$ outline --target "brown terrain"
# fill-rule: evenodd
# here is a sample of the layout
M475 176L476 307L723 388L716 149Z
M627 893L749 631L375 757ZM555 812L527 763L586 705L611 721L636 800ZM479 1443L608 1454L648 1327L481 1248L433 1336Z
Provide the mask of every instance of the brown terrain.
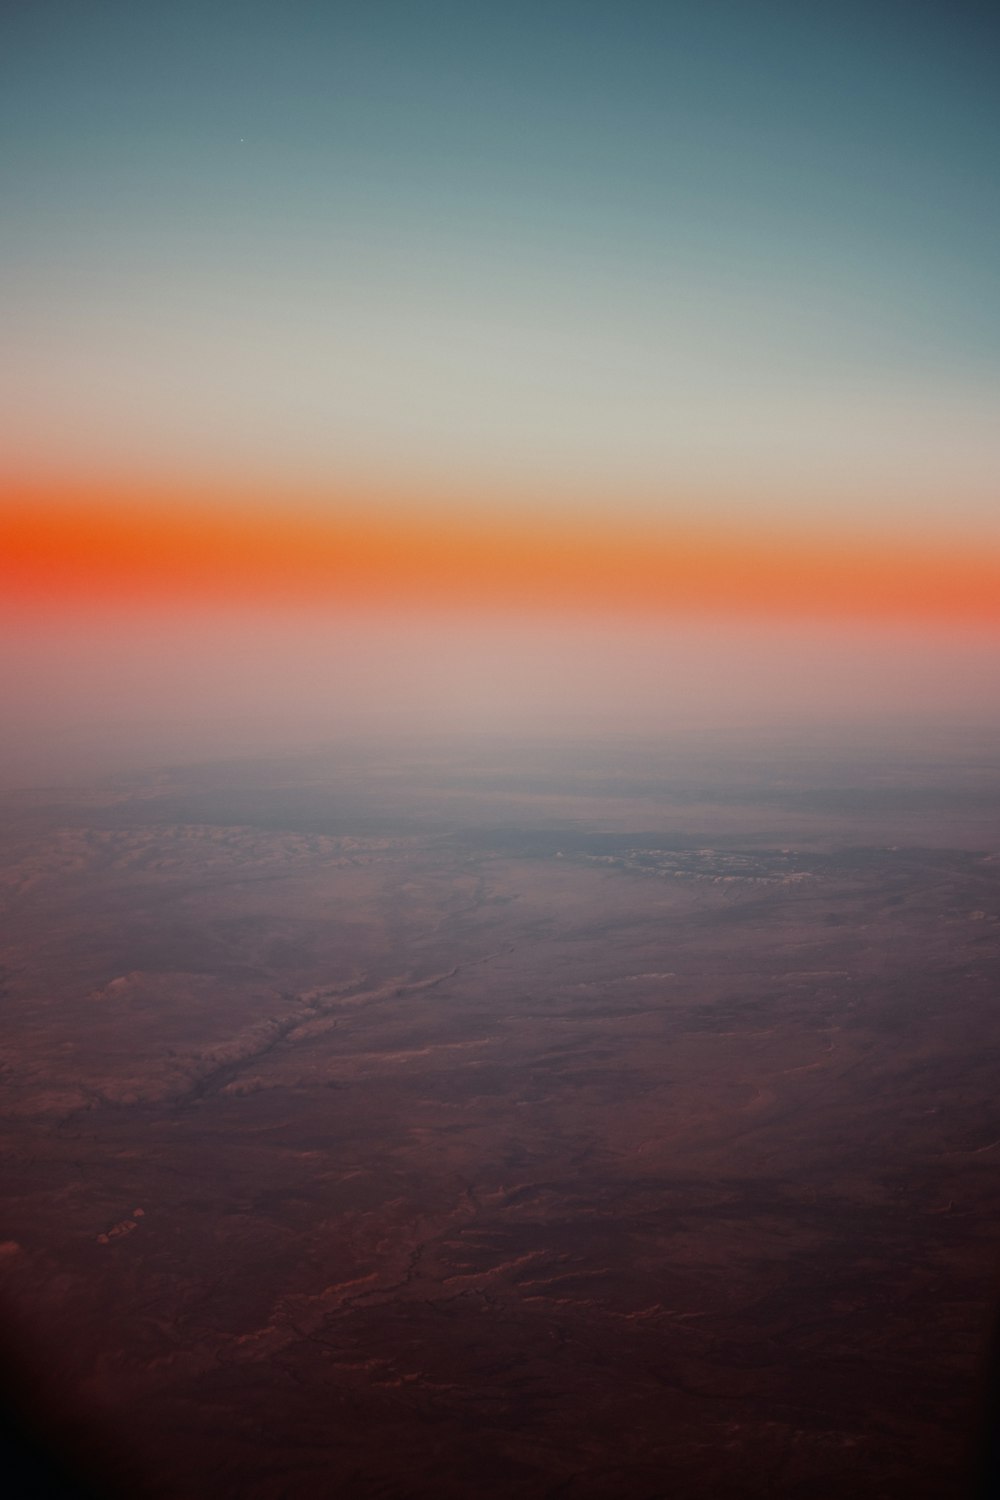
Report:
M1000 784L986 747L901 760L814 752L725 754L689 744L681 756L628 746L334 752L295 762L206 766L76 791L5 796L2 1127L5 1197L0 1266L6 1306L59 1399L104 1429L153 1493L174 1497L566 1497L928 1497L960 1494L1000 1267Z

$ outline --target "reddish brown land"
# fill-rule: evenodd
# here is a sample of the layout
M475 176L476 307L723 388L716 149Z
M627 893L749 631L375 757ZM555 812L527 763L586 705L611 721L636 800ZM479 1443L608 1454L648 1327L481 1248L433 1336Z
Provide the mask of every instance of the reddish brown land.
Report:
M5 797L2 1127L4 1202L0 1270L8 1311L61 1403L119 1447L150 1492L175 1497L567 1497L932 1497L961 1493L1000 1258L1000 786L985 757L820 759L806 746L781 758L606 745L589 751L491 746L207 767L73 791Z

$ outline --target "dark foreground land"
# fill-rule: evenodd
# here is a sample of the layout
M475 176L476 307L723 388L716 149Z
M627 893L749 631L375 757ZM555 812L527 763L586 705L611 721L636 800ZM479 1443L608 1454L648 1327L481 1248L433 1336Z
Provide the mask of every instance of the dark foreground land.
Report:
M46 1396L98 1426L134 1467L130 1488L175 1497L554 1497L940 1497L961 1494L981 1356L1000 1287L1000 787L985 752L940 758L732 755L621 745L584 752L496 747L198 768L82 792L5 798L2 1129L5 1203L0 1260L7 1307L27 1341Z

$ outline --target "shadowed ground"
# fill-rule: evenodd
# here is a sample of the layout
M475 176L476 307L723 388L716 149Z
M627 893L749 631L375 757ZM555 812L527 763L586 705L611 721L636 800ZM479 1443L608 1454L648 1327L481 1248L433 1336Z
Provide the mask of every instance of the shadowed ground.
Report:
M170 773L80 793L6 798L3 1131L6 1213L0 1264L7 1293L63 1395L127 1445L161 1493L178 1496L668 1496L945 1496L963 1472L1000 1258L1000 797L984 762L861 765L791 753L783 761L617 747L365 753Z

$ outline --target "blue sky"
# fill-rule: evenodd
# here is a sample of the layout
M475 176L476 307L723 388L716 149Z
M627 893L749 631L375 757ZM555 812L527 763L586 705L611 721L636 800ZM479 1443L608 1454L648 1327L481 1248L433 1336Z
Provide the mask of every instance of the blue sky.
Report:
M807 515L824 509L914 524L996 526L998 322L998 24L986 5L510 4L40 4L7 10L2 115L5 142L3 291L13 374L1 392L22 464L340 475L358 470L515 480L640 496L644 505L760 506L764 494Z

